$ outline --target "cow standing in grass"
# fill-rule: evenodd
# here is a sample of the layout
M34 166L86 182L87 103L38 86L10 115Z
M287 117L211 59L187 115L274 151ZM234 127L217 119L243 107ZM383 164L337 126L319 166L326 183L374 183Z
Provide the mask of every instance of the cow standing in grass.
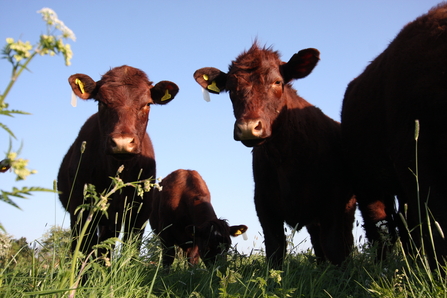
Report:
M155 233L159 235L163 246L163 266L168 269L174 261L175 253L175 245L179 246L186 254L188 261L191 265L197 264L200 257L208 267L214 263L218 257L227 251L231 244L231 236L237 236L243 233L248 229L246 225L231 226L224 220L218 219L211 203L211 195L205 182L198 172L190 170L176 170L163 179L160 184L161 190L155 188L150 223Z
M109 189L112 181L109 177L115 177L120 166L125 166L119 176L126 183L155 177L156 167L153 147L146 130L151 104L165 104L172 100L178 91L177 85L168 81L162 81L153 86L144 72L130 66L121 66L110 70L96 82L85 74L77 74L70 76L69 83L75 94L84 100L93 99L98 102L98 112L91 116L82 127L78 136L63 159L58 175L58 189L61 193L59 197L64 207L70 214L71 226L74 237L72 249L76 248L81 229L89 222L87 231L80 244L81 251L88 254L92 246L111 237L117 237L124 223L125 240L132 231L142 236L143 224L149 219L151 191L141 197L137 195L134 188L128 186L114 194L108 201L107 216L98 211L92 218L88 217L89 209L83 211L77 210L79 206L93 204L92 199L85 199L83 193L85 184L93 184L97 192L101 193ZM86 141L85 150L81 154L81 144Z
M390 44L386 50L367 66L363 73L350 83L345 94L342 111L342 134L348 159L353 172L355 192L364 219L366 235L370 241L379 243L380 249L387 246L386 240L395 240L397 226L405 248L409 248L411 244L410 236L396 212L394 204L397 195L400 209L417 247L421 248L423 238L425 249L433 266L436 256L440 262L447 257L447 243L439 229L434 224L434 220L438 221L445 234L447 230L447 56L447 4L445 3L434 8L414 21L406 25ZM383 238L379 225L387 223L389 234L385 234L389 239ZM417 119L420 125L420 130L416 150L415 131ZM431 236L435 245L436 255L432 245ZM432 223L430 232L428 220Z
M320 110L299 96L289 83L293 80L305 77L312 71L319 59L319 52L315 49L301 50L286 63L280 60L278 53L268 48L261 48L255 43L249 50L243 53L232 62L227 73L208 67L197 70L194 74L196 81L204 88L213 93L228 91L231 99L236 120L234 127L234 139L253 149L253 170L255 186L254 198L257 214L263 229L267 256L276 268L281 266L286 250L286 239L284 233L284 222L298 230L306 226L311 236L311 241L317 256L322 260L326 259L335 264L341 264L353 247L352 227L354 218L355 204L342 161L340 124L328 117Z

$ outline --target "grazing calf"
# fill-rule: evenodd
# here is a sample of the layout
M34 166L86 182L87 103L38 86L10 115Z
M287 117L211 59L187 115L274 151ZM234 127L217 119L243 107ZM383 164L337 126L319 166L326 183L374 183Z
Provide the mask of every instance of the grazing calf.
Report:
M155 189L150 220L151 227L160 238L163 245L163 265L167 268L173 263L175 252L174 244L179 246L186 254L190 264L196 265L200 257L208 267L212 265L220 255L228 250L231 244L230 236L237 236L243 233L248 229L246 225L229 226L225 220L218 219L211 204L210 193L206 184L198 172L189 170L176 170L163 179L160 185L162 190Z
M305 77L312 71L319 59L319 52L315 49L305 49L296 54L286 63L281 61L278 53L268 48L261 48L255 43L248 51L243 53L232 62L227 73L214 68L203 68L196 71L194 77L202 87L213 93L228 91L231 99L236 120L234 127L234 139L253 149L253 171L255 186L254 198L257 214L264 232L267 257L271 260L276 268L281 266L286 250L286 239L284 233L284 222L297 229L307 226L316 255L322 260L326 259L335 264L341 264L353 246L352 228L355 208L355 201L347 181L342 160L340 124L328 117L320 110L300 97L290 84L291 80Z
M88 217L88 210L82 212L76 211L80 205L94 203L89 199L85 200L83 192L85 184L93 184L99 194L111 186L111 177L116 176L119 166L125 165L119 176L125 183L155 177L156 169L153 146L146 130L151 104L165 104L172 100L179 90L176 84L168 81L162 81L153 86L144 72L128 65L110 69L97 83L85 74L70 75L69 82L75 94L84 100L93 99L98 102L98 112L91 116L82 127L78 136L63 159L58 175L58 189L61 193L59 197L63 206L70 214L71 226L74 237L72 249L75 249L80 232L83 226L90 220L89 229L80 246L83 253L90 252L92 246L111 237L116 237L120 231L124 220L125 239L132 231L141 235L143 231L142 226L148 220L150 209L149 199L151 194L146 192L143 197L136 196L134 187L126 187L112 196L108 202L107 216L97 214L92 218ZM83 142L87 142L83 154L80 149Z
M426 214L430 214L429 219L438 221L444 232L447 231L447 46L447 2L432 9L426 14L407 24L383 52L367 66L363 73L350 83L345 94L342 111L342 135L348 159L354 175L354 188L364 220L366 235L369 240L384 245L376 223L387 221L392 240L396 239L396 226L406 249L410 244L409 234L396 213L394 202L397 195L400 211L405 218L417 246L421 247L421 239L424 239L425 247L433 265L435 257L429 234L432 234L438 259L447 258L447 243L441 232L432 225L432 232L428 230ZM419 120L420 130L416 154L415 131L415 120Z

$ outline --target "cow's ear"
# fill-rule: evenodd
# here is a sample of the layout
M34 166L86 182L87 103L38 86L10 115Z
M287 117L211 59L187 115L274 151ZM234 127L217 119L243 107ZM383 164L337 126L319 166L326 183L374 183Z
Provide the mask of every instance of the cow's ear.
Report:
M310 74L320 59L319 58L319 51L316 49L311 48L307 49L304 49L293 55L288 62L280 66L283 77L285 82L289 82L290 80L295 79L303 78Z
M93 98L95 92L96 86L96 82L87 75L83 74L75 74L71 76L70 76L68 80L71 87L76 96L77 96L82 99L86 100L87 99Z
M227 74L223 72L218 69L210 67L207 67L196 70L194 74L194 78L198 84L211 93L218 94L225 89L227 77Z
M151 97L155 104L165 104L173 100L179 91L179 87L174 83L170 81L161 81L155 85L151 90Z
M248 229L249 228L245 225L238 225L236 226L230 226L230 235L234 237L241 235L247 231Z

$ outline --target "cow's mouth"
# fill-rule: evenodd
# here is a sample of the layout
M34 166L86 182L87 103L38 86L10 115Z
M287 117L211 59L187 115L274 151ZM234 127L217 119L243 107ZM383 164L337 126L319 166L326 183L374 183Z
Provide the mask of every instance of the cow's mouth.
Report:
M116 154L111 154L112 157L118 160L122 161L131 159L136 156L134 155L136 154L128 153L114 153Z
M254 139L240 140L246 147L254 147L262 145L266 140L267 139L261 138L257 139Z

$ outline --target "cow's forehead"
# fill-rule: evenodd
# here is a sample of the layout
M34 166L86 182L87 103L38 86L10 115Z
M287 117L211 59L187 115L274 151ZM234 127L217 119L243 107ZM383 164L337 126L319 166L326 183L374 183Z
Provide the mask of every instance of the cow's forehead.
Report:
M279 53L268 48L259 48L254 46L248 51L243 53L233 61L229 68L228 78L232 85L235 84L242 85L247 83L262 84L266 83L271 80L275 80L278 75L280 75L279 70L279 66L285 62L280 61Z
M149 100L150 96L150 89L153 87L147 84L149 82L141 81L137 84L125 84L122 82L109 82L100 85L98 92L98 97L97 99L107 104L123 104L140 105L142 101L145 103Z

